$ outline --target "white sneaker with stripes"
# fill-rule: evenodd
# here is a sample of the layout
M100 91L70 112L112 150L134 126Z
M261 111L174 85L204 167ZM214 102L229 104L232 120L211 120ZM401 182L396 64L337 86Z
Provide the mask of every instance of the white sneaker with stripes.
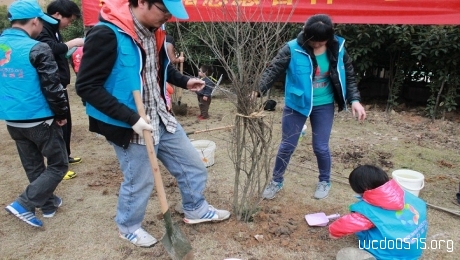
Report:
M130 241L133 244L140 247L151 247L155 245L158 241L152 236L146 232L143 228L138 229L132 233L125 234L121 233L119 233L119 237L126 240Z
M200 223L213 221L214 222L221 221L225 220L229 218L231 214L229 211L216 209L213 206L209 205L209 209L201 218L197 219L184 218L183 221L187 224L196 224Z

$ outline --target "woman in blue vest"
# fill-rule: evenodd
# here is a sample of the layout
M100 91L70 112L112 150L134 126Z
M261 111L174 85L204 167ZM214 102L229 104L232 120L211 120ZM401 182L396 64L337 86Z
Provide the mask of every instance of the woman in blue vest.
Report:
M344 248L338 254L349 255L356 255L360 251L365 250L371 254L377 259L419 259L426 245L426 237L428 226L426 204L423 200L401 188L394 180L390 180L386 172L376 166L364 165L354 169L349 176L349 183L354 192L360 195L359 201L349 206L352 213L344 216L332 223L329 228L331 238L338 238L347 235L356 234L359 241L359 248ZM355 257L349 259L359 259Z
M260 90L264 95L273 84L282 74L286 73L285 88L285 106L283 110L282 125L282 139L277 155L273 172L273 178L262 194L264 199L273 199L283 186L284 173L298 142L300 134L307 118L310 119L312 131L312 143L319 170L319 179L314 196L317 199L327 198L330 188L331 157L329 146L329 140L333 123L334 113L334 102L337 103L339 111L346 109L346 103L351 104L353 116L357 116L358 120L363 120L367 117L365 111L360 102L360 97L351 60L344 48L344 39L334 35L333 23L328 15L318 14L309 18L297 38L288 42L278 53L264 72L260 84Z

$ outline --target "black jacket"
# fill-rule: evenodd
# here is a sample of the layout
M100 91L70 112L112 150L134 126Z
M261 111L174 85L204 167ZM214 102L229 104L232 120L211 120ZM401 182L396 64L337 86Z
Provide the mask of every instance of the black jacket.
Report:
M286 43L278 52L275 58L271 62L270 64L263 73L259 85L260 91L264 94L271 88L277 79L285 73L291 61L291 55L289 46ZM337 67L339 46L337 41L330 41L327 45L327 53L330 63L330 74L332 85L333 83L334 98L338 106L338 110L341 111L346 107L342 97L343 95L338 73L335 69ZM361 100L351 59L345 50L344 59L347 88L346 99L348 103L354 100ZM311 58L314 66L313 71L316 71L317 63L315 56L313 53L313 49L304 42L303 37L303 33L300 33L297 38L297 41L309 55Z
M201 79L205 81L205 87L201 90L197 92L197 95L201 96L205 96L210 97L212 96L212 92L215 87L215 83L208 77L206 77Z
M66 97L64 88L59 82L56 74L57 72L57 68L52 57L50 57L50 49L44 43L39 43L34 46L31 50L29 56L30 61L32 65L36 68L39 76L40 85L44 96L50 108L53 112L55 116L53 117L57 120L62 120L67 118L68 108L68 101Z
M65 56L68 50L68 46L63 42L62 36L59 31L59 23L60 21L48 15L50 17L58 21L58 23L54 25L50 24L43 20L43 27L42 31L36 39L36 40L47 43L50 47L54 56L54 58L58 66L59 70L60 81L65 89L70 82L71 77L70 74L70 70L68 60Z

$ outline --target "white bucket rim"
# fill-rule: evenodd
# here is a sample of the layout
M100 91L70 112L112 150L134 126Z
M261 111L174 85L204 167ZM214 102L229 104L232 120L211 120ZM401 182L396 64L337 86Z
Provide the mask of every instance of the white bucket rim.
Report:
M403 189L408 190L415 191L419 191L423 189L425 185L424 176L423 174L417 171L408 169L397 169L399 170L394 170L392 173L392 177ZM415 180L408 178L406 178L399 176L398 175L399 172L414 173L420 177L419 179ZM420 182L421 180L421 187L416 188L414 187L408 187L403 184L402 181L398 181L399 178L399 180L403 180L406 182Z
M199 140L195 140L191 141L192 145L196 148L198 148L194 145L201 145L204 146L199 148L201 149L214 148L216 147L216 143L215 142L210 140L201 139ZM205 146L207 147L204 147Z
M403 189L408 190L419 191L423 189L425 184L424 180L422 180L422 183L421 187L417 188L409 187L405 186L404 184L399 181L398 182L398 178L397 176L393 176L393 179L395 179L399 186L400 185Z
M424 175L420 172L414 170L406 169L396 169L398 170L394 170L392 173L393 176L396 172L397 175L399 172L403 172L414 173L420 177L422 178L420 179L424 179ZM403 178L405 177L400 177Z

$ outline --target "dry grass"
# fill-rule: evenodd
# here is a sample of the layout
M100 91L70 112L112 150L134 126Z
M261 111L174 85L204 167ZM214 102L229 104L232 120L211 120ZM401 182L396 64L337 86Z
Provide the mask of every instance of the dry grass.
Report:
M118 189L122 176L112 147L101 137L89 132L84 109L72 86L70 92L73 122L72 152L74 156L83 157L83 163L70 166L71 170L77 172L78 178L61 182L55 194L63 197L64 203L54 218L44 220L43 229L32 228L1 210L0 217L0 259L169 259L161 244L149 249L137 248L118 238L114 220ZM336 212L346 215L348 205L353 202L353 193L347 185L334 181L329 198L319 201L314 200L312 196L317 176L316 164L308 137L299 146L287 171L285 186L281 194L271 201L263 201L252 223L241 223L232 218L227 222L189 226L181 223L181 215L174 211L173 218L187 235L192 244L197 259L222 259L233 257L249 260L264 259L334 259L337 251L346 246L358 246L354 236L332 241L327 236L327 228L309 228L304 219L305 214L322 211L331 214ZM460 166L460 129L458 120L431 124L415 111L401 112L388 116L376 108L371 108L366 123L359 124L346 112L337 114L331 138L331 146L333 153L333 176L340 181L344 179L355 165L365 163L376 163L389 172L397 168L407 167L424 173L427 179L426 187L422 190L420 197L440 206L451 208L457 207L451 203L457 191L459 181L458 170ZM233 190L233 167L226 150L229 133L225 130L191 135L193 139L207 139L216 142L215 165L208 168L209 176L206 196L210 203L218 207L231 209ZM5 206L16 198L28 184L14 144L7 132L4 123L0 121L1 145L0 176L0 205ZM210 110L211 120L197 121L198 105L194 94L185 92L183 102L188 104L188 116L177 117L187 132L232 124L234 111L230 102L222 97L214 98ZM454 253L449 253L446 248L425 250L423 259L458 259L460 240L457 217L429 208L429 239L450 239L454 241ZM150 201L143 227L159 239L163 235L164 229L159 212L159 206L154 192ZM164 178L169 203L172 208L180 200L178 190L172 177L165 173ZM278 102L275 121L274 130L278 143L281 109L283 101L281 97L274 97ZM254 235L263 235L263 240L257 241Z

